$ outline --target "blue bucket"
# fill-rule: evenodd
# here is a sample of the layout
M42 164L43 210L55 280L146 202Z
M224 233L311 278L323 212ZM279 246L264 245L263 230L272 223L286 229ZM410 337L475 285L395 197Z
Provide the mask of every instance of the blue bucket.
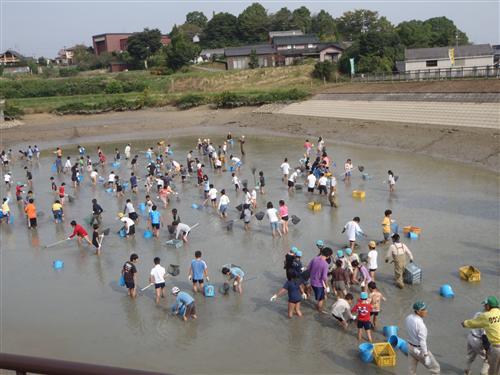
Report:
M126 285L125 282L124 276L122 274L119 279L119 285L123 287L124 286Z
M204 286L204 295L207 297L214 297L215 295L215 289L213 285L209 284Z
M365 363L369 363L373 361L373 344L369 343L363 343L359 345L360 359Z
M389 337L388 341L394 349L398 349L402 351L403 353L407 355L408 353L408 346L407 342L403 339L395 335L393 335Z
M419 237L417 233L411 232L409 232L408 235L409 238L412 239L418 239L418 237Z
M108 193L112 193L113 192L113 188L107 188L106 191Z
M440 295L445 298L452 298L454 297L454 293L451 286L449 284L445 284L440 287Z
M236 169L232 166L229 167L229 172L234 172L235 170Z
M145 231L144 232L143 236L145 239L149 239L153 237L153 233L151 231L147 230Z
M397 326L384 326L383 329L383 333L386 338L390 338L392 336L396 336L396 338L398 334L398 330L399 330Z
M194 203L190 206L194 209L198 209L199 207L200 206L195 203Z
M57 167L55 163L54 162L51 166L51 171L52 173L56 173L57 171Z
M57 270L58 269L62 269L64 266L64 262L61 260L55 260L53 263L53 268Z
M169 150L167 154L170 156L174 155L173 154L173 151L171 150Z
M122 228L121 230L120 228L119 235L121 238L127 237L126 236L126 230Z
M146 207L145 203L140 203L138 207L140 208L138 209L142 212L145 212L146 208Z
M81 183L84 179L84 176L80 174L81 175L77 175L79 176L77 177L79 182Z
M395 234L398 234L399 232L399 227L397 223L393 222L392 224L391 222L391 232Z
M113 168L120 168L120 162L116 162L116 161L112 163Z

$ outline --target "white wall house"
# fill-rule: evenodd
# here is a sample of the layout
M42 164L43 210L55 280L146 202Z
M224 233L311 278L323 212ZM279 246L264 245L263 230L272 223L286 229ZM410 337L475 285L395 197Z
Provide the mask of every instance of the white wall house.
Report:
M476 45L468 45L455 47L443 47L429 48L405 49L405 61L397 62L397 67L399 72L421 70L419 71L453 68L467 68L492 66L494 54L492 47L488 44L480 44ZM449 50L452 48L454 49L455 60L453 66L449 56Z

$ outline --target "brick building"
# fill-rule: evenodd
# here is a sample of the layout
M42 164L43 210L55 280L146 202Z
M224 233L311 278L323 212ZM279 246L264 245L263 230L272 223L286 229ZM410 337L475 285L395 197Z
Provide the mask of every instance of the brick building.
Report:
M126 51L127 49L127 42L128 38L133 34L131 33L107 33L103 34L95 35L92 37L93 41L93 47L96 55L99 55L104 52L109 52L107 53ZM166 35L162 35L161 42L164 45L168 45L170 42L170 38Z

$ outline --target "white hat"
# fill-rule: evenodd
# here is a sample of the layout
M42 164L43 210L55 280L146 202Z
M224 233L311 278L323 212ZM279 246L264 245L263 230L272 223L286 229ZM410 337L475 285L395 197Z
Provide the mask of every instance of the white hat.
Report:
M180 290L178 287L174 286L172 289L172 294L176 295L177 294L181 291Z

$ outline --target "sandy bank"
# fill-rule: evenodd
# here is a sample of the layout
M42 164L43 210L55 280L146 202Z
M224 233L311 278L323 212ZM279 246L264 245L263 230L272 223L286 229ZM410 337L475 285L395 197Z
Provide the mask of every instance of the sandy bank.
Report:
M179 111L172 108L150 109L133 112L124 112L110 113L88 116L59 116L47 114L28 115L24 119L24 124L14 128L2 130L0 140L1 147L13 147L19 144L35 143L47 147L65 143L93 142L110 140L143 139L187 134L200 135L231 131L236 134L269 134L304 138L322 135L332 142L378 147L428 155L440 158L458 161L500 172L500 131L492 129L401 123L384 123L377 121L311 117L256 112L254 108L242 108L230 110L211 110L205 106L187 111Z

